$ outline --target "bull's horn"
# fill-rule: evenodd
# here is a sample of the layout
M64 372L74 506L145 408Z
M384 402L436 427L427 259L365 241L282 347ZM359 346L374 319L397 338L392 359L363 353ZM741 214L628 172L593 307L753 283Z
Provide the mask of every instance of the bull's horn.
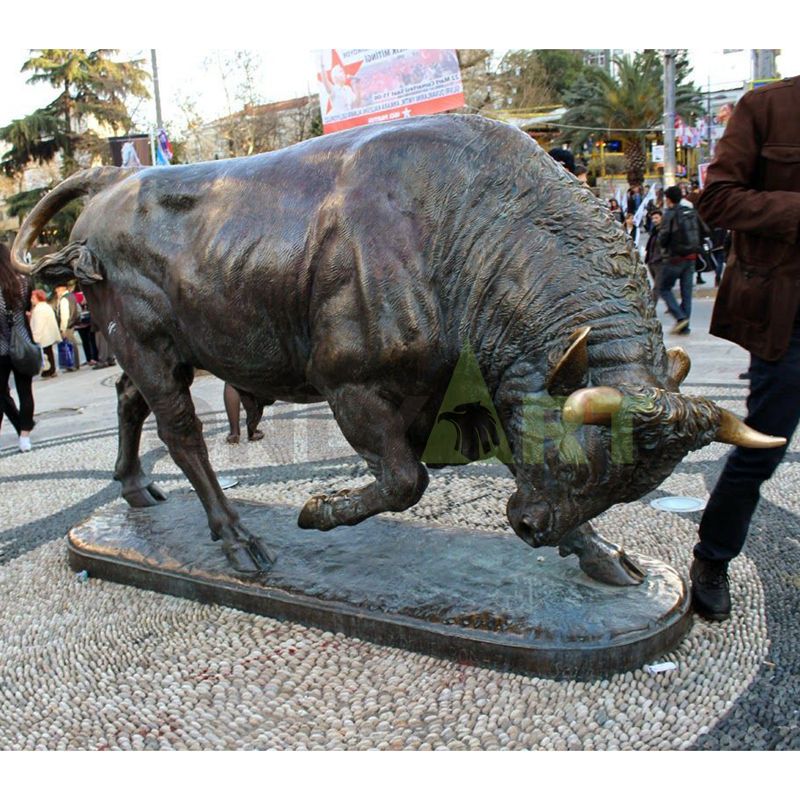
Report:
M788 441L783 437L775 437L763 434L754 430L733 414L725 409L721 409L721 422L715 440L716 441L749 448L773 448L785 446Z
M569 345L547 378L546 385L549 394L553 396L566 395L586 385L588 372L588 355L587 340L591 327L585 326L576 330L571 334Z
M610 424L612 417L622 407L623 395L616 388L601 386L577 390L572 393L567 399L562 410L562 417L566 422L600 425L606 425Z
M689 356L683 348L679 347L674 347L667 350L668 364L668 376L669 388L673 391L677 391L690 370L691 366L691 361Z

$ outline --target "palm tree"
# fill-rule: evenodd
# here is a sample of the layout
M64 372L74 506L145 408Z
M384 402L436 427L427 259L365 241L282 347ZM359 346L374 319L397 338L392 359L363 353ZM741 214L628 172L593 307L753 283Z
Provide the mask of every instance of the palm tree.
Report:
M559 138L580 144L597 135L612 135L622 141L629 185L639 185L643 183L646 164L645 136L649 132L660 130L663 118L663 76L661 58L657 51L645 50L634 55L615 58L616 76L599 69L586 72L573 86L566 98L568 109L562 120L567 131ZM676 62L676 112L687 118L703 112L698 100L698 90L685 80L690 69L684 53Z

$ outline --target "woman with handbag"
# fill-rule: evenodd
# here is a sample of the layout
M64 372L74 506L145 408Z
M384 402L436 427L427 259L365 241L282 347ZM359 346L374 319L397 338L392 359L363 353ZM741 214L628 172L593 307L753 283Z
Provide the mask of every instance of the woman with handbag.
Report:
M31 289L29 280L16 272L11 265L9 250L5 244L0 243L0 401L19 435L19 451L24 452L31 450L30 433L34 426L34 403L32 391L32 378L41 370L41 350L33 342L26 316L30 306ZM10 373L13 373L19 404L18 413L10 398L8 390Z

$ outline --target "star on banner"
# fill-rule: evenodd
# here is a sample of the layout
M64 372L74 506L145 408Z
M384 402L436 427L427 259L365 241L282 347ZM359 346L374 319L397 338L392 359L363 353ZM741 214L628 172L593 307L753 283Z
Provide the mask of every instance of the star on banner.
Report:
M404 118L408 118L412 115L412 111L407 107L403 110L402 114Z
M333 49L331 52L331 65L329 69L324 71L328 81L333 84L333 79L331 73L334 68L338 66L344 71L345 77L345 85L351 86L351 79L357 74L363 63L363 59L345 66L337 50ZM326 108L326 114L329 113L332 107L332 103L329 97ZM318 72L317 79L319 83L323 83L322 73Z

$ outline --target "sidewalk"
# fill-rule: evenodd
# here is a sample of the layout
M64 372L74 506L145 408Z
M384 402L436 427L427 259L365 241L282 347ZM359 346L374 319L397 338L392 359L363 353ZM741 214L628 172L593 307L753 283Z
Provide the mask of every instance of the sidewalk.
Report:
M683 642L663 659L676 667L654 676L641 669L595 681L561 681L499 671L378 645L313 628L89 578L81 581L68 567L64 533L100 508L123 506L112 476L117 440L115 369L85 369L35 384L37 421L31 453L18 454L14 433L5 424L0 439L0 584L4 598L0 618L0 749L536 749L548 750L671 749L795 749L800 747L797 695L800 565L800 449L796 440L774 479L766 485L744 553L731 566L734 615L722 625L696 619ZM227 445L221 380L201 373L192 388L213 467L219 476L236 479L228 495L243 501L268 502L299 509L311 494L362 485L370 479L365 464L343 443L327 407L277 403L265 413L262 442ZM717 443L690 454L658 489L636 502L614 506L597 519L598 532L632 552L662 560L687 577L699 517L654 510L649 501L670 493L706 498L731 448ZM491 531L512 536L536 581L536 553L509 532L505 506L516 485L505 467L481 464L431 472L429 487L418 504L393 519ZM696 298L690 336L666 336L666 346L684 346L694 363L683 391L708 397L742 416L747 385L737 377L747 366L747 352L707 334L712 299ZM147 421L140 451L144 470L168 493L188 491L188 483ZM205 528L197 531L199 547L216 547ZM292 546L292 529L285 531L286 553Z

